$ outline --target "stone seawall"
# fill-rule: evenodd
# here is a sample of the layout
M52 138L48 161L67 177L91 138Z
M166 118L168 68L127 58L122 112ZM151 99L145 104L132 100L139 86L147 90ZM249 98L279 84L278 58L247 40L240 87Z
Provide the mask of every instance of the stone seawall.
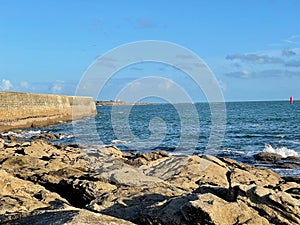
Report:
M0 131L10 130L19 128L23 128L45 126L57 123L60 121L66 121L96 114L96 108L95 103L91 97L85 97L41 94L37 94L13 92L0 92Z

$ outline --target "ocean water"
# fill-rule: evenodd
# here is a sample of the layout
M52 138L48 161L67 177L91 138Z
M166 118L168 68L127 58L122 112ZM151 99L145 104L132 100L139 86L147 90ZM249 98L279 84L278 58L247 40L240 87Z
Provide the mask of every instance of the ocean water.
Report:
M232 158L244 163L255 164L254 154L265 151L278 153L285 157L290 156L300 157L300 101L296 101L291 105L286 101L263 101L261 102L232 102L226 103L226 111L221 111L219 115L226 116L224 123L224 134L220 132L218 145L209 146L209 139L212 134L212 118L209 103L183 104L172 105L168 104L157 104L126 106L97 106L98 115L94 117L44 128L42 130L51 131L55 133L63 133L68 134L58 142L68 143L76 142L86 147L87 151L105 146L116 145L124 151L152 151L160 149L165 150L172 154L210 154L213 147L213 155ZM296 170L285 170L281 169L277 171L283 175L295 175L300 177L300 172ZM24 135L37 134L39 130L23 130ZM196 108L197 115L191 113L191 106Z

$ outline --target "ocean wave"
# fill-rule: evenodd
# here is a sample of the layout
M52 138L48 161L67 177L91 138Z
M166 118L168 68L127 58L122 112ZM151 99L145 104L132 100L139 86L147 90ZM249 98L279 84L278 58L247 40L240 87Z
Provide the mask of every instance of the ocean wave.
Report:
M29 130L27 131L15 132L10 131L1 133L2 136L12 136L22 138L29 138L33 136L36 136L41 135L42 131L40 130Z
M16 133L11 131L7 132L4 132L0 134L3 136L11 136L22 137L21 134Z
M128 144L129 142L121 140L115 139L116 140L112 140L111 143L112 144Z
M285 147L281 147L273 148L270 144L266 144L264 150L263 150L264 152L275 153L279 154L283 157L285 157L292 156L299 157L299 153L292 149L289 149Z
M60 139L69 139L74 137L74 135L64 135L64 134L60 136Z

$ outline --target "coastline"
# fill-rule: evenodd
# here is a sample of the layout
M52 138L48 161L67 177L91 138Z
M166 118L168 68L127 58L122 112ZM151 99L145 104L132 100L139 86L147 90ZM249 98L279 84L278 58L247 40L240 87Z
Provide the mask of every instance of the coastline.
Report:
M110 106L125 105L125 106L132 105L147 105L152 104L154 103L142 102L134 102L118 101L114 101L110 100L112 101L97 101L94 103L98 106Z
M60 222L67 224L107 224L111 223L122 224L269 224L300 224L299 212L300 184L299 179L287 178L282 178L276 173L268 169L257 168L226 158L218 158L209 155L171 156L163 151L148 153L136 153L123 152L115 147L102 148L94 152L86 152L77 145L54 145L49 143L50 137L59 139L59 135L54 137L49 134L45 137L32 137L27 142L15 140L11 137L7 136L0 138L0 178L1 195L0 220L1 224L24 223L29 221L34 224L44 220L54 223Z

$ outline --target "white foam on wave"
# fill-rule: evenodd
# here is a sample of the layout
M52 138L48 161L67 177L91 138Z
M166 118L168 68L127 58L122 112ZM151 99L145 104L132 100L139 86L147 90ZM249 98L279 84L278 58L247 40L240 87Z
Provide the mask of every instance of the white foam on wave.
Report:
M74 135L64 135L64 134L60 136L60 140L63 139L69 139L74 137Z
M0 134L3 136L11 136L22 137L22 135L11 131L7 132L4 132Z
M42 134L42 131L40 130L27 130L19 132L14 132L10 131L1 133L2 136L12 136L22 138L29 138L33 136L37 136Z
M33 135L38 135L42 133L42 131L40 130L30 130L28 131L23 131L20 133L24 134Z
M128 144L129 142L121 140L115 139L116 140L112 140L111 143L112 144Z
M283 157L293 156L298 157L299 157L299 153L292 149L287 149L289 148L283 147L273 148L270 144L266 144L264 150L264 152L275 153L279 154Z

